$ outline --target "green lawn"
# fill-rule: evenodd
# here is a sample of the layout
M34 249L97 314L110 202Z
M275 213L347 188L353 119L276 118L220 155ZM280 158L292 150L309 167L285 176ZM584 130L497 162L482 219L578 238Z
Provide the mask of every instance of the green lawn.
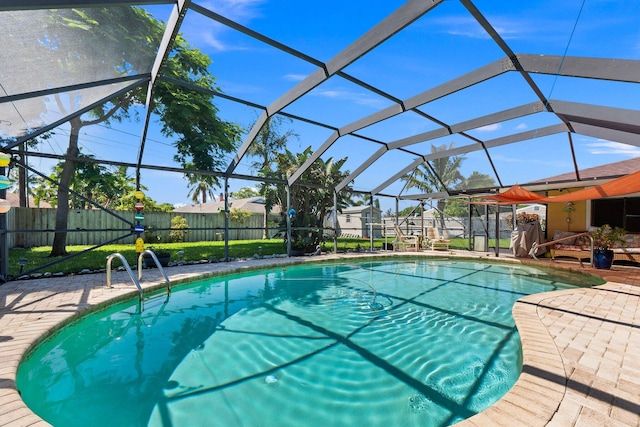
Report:
M106 258L113 253L120 253L125 257L130 266L137 265L137 255L134 244L121 244L117 245L107 245L91 251L86 251L87 247L83 246L68 246L67 249L70 254L78 255L54 265L48 265L61 258L49 258L50 247L21 248L9 249L9 276L18 276L21 270L20 259L26 260L22 268L23 272L28 272L40 267L45 266L35 272L42 273L76 273L86 269L91 270L102 269L106 267ZM171 254L171 262L180 261L195 262L203 260L221 260L224 256L224 242L220 241L210 242L176 243L162 244L162 248L169 250ZM260 253L264 255L281 254L286 253L282 238L268 240L238 240L229 242L229 258L248 258ZM369 239L340 238L338 242L338 251L355 250L359 249L368 250L370 246ZM451 242L451 249L467 250L468 246L468 239L454 238ZM381 249L386 239L374 239L374 249ZM333 251L333 241L323 243L323 251ZM120 266L122 261L115 259L111 262L113 268ZM501 239L501 247L508 247L509 239ZM388 237L387 242L391 243L393 239ZM182 257L177 254L182 251ZM493 244L492 238L489 245Z

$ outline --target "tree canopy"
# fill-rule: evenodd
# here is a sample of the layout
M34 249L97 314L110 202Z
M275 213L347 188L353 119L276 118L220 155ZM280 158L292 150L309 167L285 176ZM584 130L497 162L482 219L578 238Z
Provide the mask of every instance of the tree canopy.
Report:
M124 7L58 9L43 17L44 22L33 24L42 26L40 49L55 50L58 60L51 64L57 75L67 75L75 82L83 82L88 71L106 78L127 75L143 74L150 71L164 32L164 25L140 7ZM163 135L172 140L176 151L174 159L186 169L216 171L222 166L225 155L236 148L242 129L236 124L220 120L211 92L197 91L159 79L153 89L152 111L159 119ZM115 97L84 115L70 119L70 136L64 164L60 176L57 198L56 230L51 256L66 255L66 230L70 195L67 190L76 172L76 159L79 154L79 133L81 128L98 123L136 119L146 99L147 87L140 86L128 93ZM211 59L199 50L191 47L181 35L177 35L161 73L175 79L210 90L219 90L209 70ZM68 115L76 109L75 100L83 94L78 90L54 95L55 101L63 114ZM208 180L217 185L217 178L213 177Z
M322 239L322 231L314 228L322 227L324 217L334 205L334 199L335 187L349 175L349 171L340 171L346 161L347 157L337 160L330 158L324 161L321 157L313 163L302 175L297 185L293 185L289 190L292 209L296 212L291 221L292 228L310 228L305 230L293 230L292 235L292 244L297 243L299 248L309 251L315 249ZM262 170L265 177L285 179L289 177L299 169L313 153L312 148L308 147L300 153L295 154L287 150L277 156L273 170ZM280 205L282 212L287 212L287 187L283 184L264 184L261 188L261 192L266 198L268 206ZM349 188L345 191L339 193L337 200L337 208L339 212L350 203Z
M243 187L233 193L233 197L237 199L240 199L252 197L259 196L260 194L258 190L250 187Z
M283 130L282 128L285 123L290 123L291 119L285 118L281 116L272 116L267 119L257 134L255 139L249 148L247 154L255 159L251 164L252 168L257 171L269 171L272 167L276 160L278 153L282 153L286 147L289 139L299 137L292 129Z

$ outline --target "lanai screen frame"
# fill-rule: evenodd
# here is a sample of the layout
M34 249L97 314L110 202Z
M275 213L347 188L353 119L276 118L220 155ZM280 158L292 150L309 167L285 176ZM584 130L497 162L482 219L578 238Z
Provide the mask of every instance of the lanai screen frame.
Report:
M0 11L77 7L128 5L141 6L165 4L174 6L164 37L151 72L145 74L22 93L0 97L0 104L81 88L97 87L117 82L126 85L117 93L123 93L134 87L148 84L148 92L159 78L197 90L204 90L180 81L172 80L161 74L162 65L187 13L196 13L317 67L306 78L268 105L259 105L251 101L217 92L215 96L247 105L263 112L250 130L226 170L211 172L156 166L142 163L151 109L147 106L136 163L98 160L107 165L134 167L138 181L142 170L155 169L184 173L212 174L224 179L226 194L229 179L264 181L262 177L237 173L237 168L255 137L268 118L281 115L329 129L331 133L304 165L284 182L287 186L298 185L305 171L340 139L349 136L375 143L380 147L334 189L336 194L343 190L378 159L391 150L399 150L416 158L390 178L370 188L352 188L353 192L368 194L372 197L388 197L397 200L422 200L487 194L505 187L488 149L556 134L566 134L567 142L573 154L572 134L579 134L640 147L640 111L546 98L531 76L538 74L639 84L640 80L640 61L626 59L560 56L538 54L516 53L471 0L458 1L491 38L493 42L504 54L503 58L405 99L401 99L346 73L343 69L373 50L388 39L439 6L444 0L409 0L328 61L323 62L189 0L164 1L78 0L46 2L42 0L7 0L0 7ZM448 123L423 112L419 107L507 73L516 73L529 86L537 101L455 123ZM338 128L310 117L302 117L282 111L290 104L303 97L331 76L338 76L391 102L391 106ZM390 185L410 173L424 162L476 152L483 152L498 183L497 187L472 189L461 191L445 187L440 192L409 195L385 191ZM409 111L436 125L436 129L393 141L379 140L359 134L362 129ZM553 114L560 123L484 141L469 134L469 130L543 112ZM114 93L70 115L12 140L3 140L0 150L14 155L20 143L44 133L110 99ZM412 149L414 145L449 135L457 135L469 141L468 145L428 154ZM574 155L572 160L576 178L567 184L578 186L587 185L580 179L580 171ZM557 187L558 183L550 183L546 186L537 184L536 191ZM29 156L44 156L40 153L26 151ZM45 155L62 161L65 156Z

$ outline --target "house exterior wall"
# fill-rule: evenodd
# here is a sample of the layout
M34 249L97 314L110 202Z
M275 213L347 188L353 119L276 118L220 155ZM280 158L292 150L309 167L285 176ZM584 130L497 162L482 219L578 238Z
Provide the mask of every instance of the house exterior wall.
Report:
M369 237L369 229L368 222L372 222L377 224L381 224L381 211L374 208L373 217L372 221L369 220L370 211L370 207L363 207L363 210L346 210L336 216L341 231L341 235L347 237ZM373 237L378 238L382 237L382 226L373 226Z
M548 238L552 237L555 230L579 232L588 230L589 224L589 217L590 201L577 201L573 203L573 211L569 212L565 211L566 203L549 203L547 209L547 232ZM579 190L583 188L574 188L572 189L557 191L549 191L549 196L555 196Z

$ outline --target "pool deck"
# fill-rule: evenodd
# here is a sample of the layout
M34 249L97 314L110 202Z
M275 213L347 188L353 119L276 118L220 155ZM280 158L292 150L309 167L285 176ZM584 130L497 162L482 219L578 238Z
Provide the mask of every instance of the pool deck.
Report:
M557 291L525 297L514 304L513 313L523 344L523 371L515 385L501 400L485 411L456 425L461 426L640 426L640 267L615 266L610 270L597 270L571 262L520 260L501 255L499 259L483 253L425 251L421 255L468 258L472 257L562 268L592 273L603 277L608 282L598 287ZM78 313L136 292L126 272L114 271L112 275L112 288L106 288L106 274L91 274L10 282L0 286L0 426L49 426L25 406L16 389L16 371L23 355L45 334ZM362 258L363 254L339 254L314 257L264 259L170 267L166 271L173 283L208 274L274 265L278 267L289 264L324 259L343 259ZM146 289L162 287L162 277L156 269L143 271L142 285ZM399 255L382 251L381 256Z

